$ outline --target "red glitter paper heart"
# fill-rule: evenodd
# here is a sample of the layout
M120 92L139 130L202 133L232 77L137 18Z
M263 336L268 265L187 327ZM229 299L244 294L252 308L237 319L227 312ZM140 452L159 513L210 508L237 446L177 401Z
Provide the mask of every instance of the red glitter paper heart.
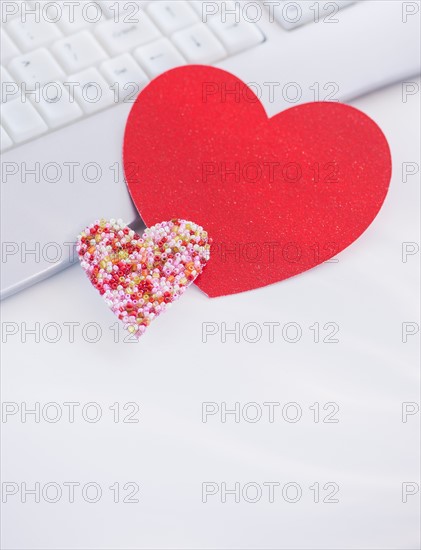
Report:
M294 107L270 119L253 91L233 75L216 68L201 66L188 66L169 71L151 82L139 95L128 118L124 143L124 167L129 190L142 219L148 225L177 216L195 220L207 229L213 240L211 262L196 283L209 296L227 295L268 285L308 270L336 255L359 237L375 218L386 196L391 176L391 158L386 138L375 122L353 107L333 102L317 102Z
M209 244L206 232L199 225L183 220L175 219L170 222L162 222L146 230L141 238L120 220L102 220L90 225L78 238L77 249L80 261L94 287L98 290L112 310L124 324L125 328L136 337L140 337L152 320L163 312L174 301L179 298L202 271L209 257Z

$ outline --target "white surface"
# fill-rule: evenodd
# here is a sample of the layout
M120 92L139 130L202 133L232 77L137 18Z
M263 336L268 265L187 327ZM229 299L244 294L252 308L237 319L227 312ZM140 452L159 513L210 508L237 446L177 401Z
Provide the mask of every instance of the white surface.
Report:
M3 302L3 322L26 323L28 328L57 322L64 332L59 343L35 342L32 335L22 344L20 333L10 337L3 349L2 401L42 405L55 401L66 414L63 402L80 402L73 424L64 419L54 424L44 420L21 422L18 413L2 424L2 482L48 483L97 482L104 492L99 503L86 503L76 488L74 504L65 496L57 503L21 501L18 493L3 504L2 545L6 549L174 549L415 549L419 547L419 494L401 502L402 482L417 482L419 475L419 413L401 422L402 402L420 402L418 357L419 334L401 342L402 322L419 322L418 302L419 254L401 262L402 242L419 242L419 174L402 181L402 162L419 162L419 94L402 103L400 84L353 102L383 128L392 149L394 168L390 191L379 215L367 232L338 258L338 263L328 263L297 277L257 291L209 301L195 286L151 327L138 344L113 343L115 320L77 265ZM232 495L224 505L217 495L204 504L201 498L202 482L233 483L298 482L304 494L295 505L283 501L277 488L274 502L234 503ZM201 421L202 402L226 402L229 408L236 403L297 402L303 410L300 422L288 424L277 411L274 422L221 422L213 415L206 424ZM294 344L284 341L278 328L273 344L266 337L254 344L212 337L202 344L202 322L233 323L296 322L302 327L302 339ZM136 481L140 486L139 503L113 503L110 485ZM109 408L114 403L140 403L139 423L114 423ZM309 485L339 483L338 504L313 503ZM309 326L334 322L340 326L337 344L314 343ZM337 402L339 423L314 423L310 407L314 403ZM79 410L90 401L102 406L103 418L95 424L84 421ZM84 341L81 328L88 323L99 323L103 333L97 344ZM65 322L80 323L70 344ZM46 335L54 338L54 325Z

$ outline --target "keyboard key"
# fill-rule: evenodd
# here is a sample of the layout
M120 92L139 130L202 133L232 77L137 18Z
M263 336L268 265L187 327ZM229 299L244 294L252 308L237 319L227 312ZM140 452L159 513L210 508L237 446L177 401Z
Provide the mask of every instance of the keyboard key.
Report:
M160 37L160 33L144 12L138 12L139 23L130 23L122 21L116 23L111 19L97 26L95 32L97 37L108 52L114 56L132 50L137 47Z
M2 152L12 147L13 143L11 139L2 126L1 128L0 126L0 136L1 152Z
M138 48L133 55L151 78L155 77L169 69L186 64L185 60L168 39L164 38L145 46Z
M67 83L72 83L72 90L74 90L74 95L78 103L86 114L91 114L108 107L114 103L114 94L105 80L95 68L91 68L70 76L66 80Z
M1 63L5 65L15 56L21 54L17 47L13 42L4 29L5 25L3 25L0 32L1 40Z
M27 99L25 103L20 99L16 99L7 103L2 106L1 114L2 124L7 132L14 142L19 143L36 137L42 134L48 130L47 126L31 103Z
M149 81L147 76L130 55L126 53L103 63L100 67L101 70L114 92L119 101L123 101L128 97L133 100Z
M105 20L105 18L99 3L89 0L90 1L78 0L66 0L61 7L61 12L60 17L57 23L59 27L64 34L72 34L86 28L91 28L93 24L95 24ZM51 8L51 12L52 14L55 8Z
M200 23L186 29L179 31L172 35L172 40L187 60L191 63L213 63L226 57L226 52L221 43L217 40L208 27Z
M148 5L147 10L152 19L164 34L170 35L174 32L199 22L198 16L186 1L178 1L170 0L166 1L156 0Z
M60 80L65 77L65 73L46 48L40 48L30 53L22 55L13 59L8 67L10 71L18 83L23 85L24 92L27 88L30 90L54 80Z
M17 84L5 68L1 65L0 70L1 94L0 93L1 99L1 103L5 103L12 100L17 98L20 94L19 90L19 86Z
M35 102L37 108L50 128L56 128L75 120L80 117L83 113L81 109L72 97L70 96L69 89L59 82L54 82L45 86L41 92L39 101Z
M284 29L289 30L296 28L302 25L329 17L333 20L336 19L336 14L338 10L350 4L354 3L355 0L335 0L335 2L328 0L319 0L316 2L310 2L306 0L295 0L294 2L283 0L279 4L274 3L274 16L277 21Z
M257 45L264 41L264 36L257 26L242 19L238 23L227 20L224 24L220 17L213 17L209 19L209 25L216 35L221 41L230 55L232 55Z
M27 15L25 22L20 20L20 18L11 20L6 27L11 37L22 51L27 52L50 43L58 38L62 36L56 23L47 22L41 15L37 23L35 16Z
M71 74L79 71L93 65L107 57L106 53L103 49L88 31L83 31L64 39L60 40L54 44L51 49L53 53L64 67L67 72Z

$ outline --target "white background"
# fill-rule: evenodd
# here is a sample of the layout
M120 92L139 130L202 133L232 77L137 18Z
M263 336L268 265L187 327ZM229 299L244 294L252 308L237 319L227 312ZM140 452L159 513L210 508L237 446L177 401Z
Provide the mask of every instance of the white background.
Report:
M2 547L13 549L256 548L309 549L414 549L419 547L419 494L402 503L402 483L419 480L419 413L401 422L402 402L419 402L418 334L402 342L402 322L419 322L418 302L419 254L402 261L402 242L419 242L419 175L402 182L402 162L419 162L419 95L402 102L400 84L352 102L378 123L389 140L393 157L393 175L387 200L374 223L356 243L340 254L338 263L327 263L290 280L252 292L209 300L195 286L151 327L137 345L114 341L115 318L89 284L78 265L3 302L2 322L17 322L20 331L3 346L2 401L28 404L58 402L65 416L55 424L29 415L24 423L18 414L2 419L2 481L30 485L54 482L63 486L63 496L58 503L35 502L32 495L22 504L20 491L3 504ZM263 482L299 483L303 497L295 504L284 501L278 486L271 504L265 491L259 503L235 502L232 495L222 504L220 492L202 504L202 482L233 483ZM219 333L202 343L202 323L265 323L299 323L303 333L298 343L287 343L278 327L272 344L264 331L261 340L254 344L228 336L224 344ZM202 422L202 402L259 403L264 413L257 423L215 415ZM57 322L64 330L58 343L35 342L32 335L22 344L21 326L25 321L28 328ZM135 481L140 487L137 503L114 503L110 485ZM339 484L338 503L315 503L309 485L333 482ZM109 405L139 402L138 423L115 423ZM314 334L308 327L333 321L339 325L339 343L314 343ZM339 423L314 422L311 404L337 402ZM103 496L96 504L84 501L80 487L89 482L99 483ZM89 424L81 415L82 405L94 401L102 407L102 419ZM280 411L287 402L297 402L303 413L297 423L285 422ZM99 323L103 332L97 344L84 341L81 328L87 323ZM69 503L63 482L79 482L74 503ZM79 402L74 423L68 422L64 402ZM279 402L274 423L269 423L264 402ZM70 343L64 322L78 322L74 343Z

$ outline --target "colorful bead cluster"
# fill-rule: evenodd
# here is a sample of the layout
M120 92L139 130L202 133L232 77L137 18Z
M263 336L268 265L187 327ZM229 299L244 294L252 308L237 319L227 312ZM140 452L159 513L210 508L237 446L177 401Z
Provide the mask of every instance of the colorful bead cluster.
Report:
M93 284L98 290L112 310L124 324L125 328L137 337L141 336L154 318L160 314L185 291L188 286L201 274L210 254L210 242L203 228L192 222L176 219L169 222L163 222L145 230L142 237L138 235L120 220L97 221L79 235L77 249L82 266Z

